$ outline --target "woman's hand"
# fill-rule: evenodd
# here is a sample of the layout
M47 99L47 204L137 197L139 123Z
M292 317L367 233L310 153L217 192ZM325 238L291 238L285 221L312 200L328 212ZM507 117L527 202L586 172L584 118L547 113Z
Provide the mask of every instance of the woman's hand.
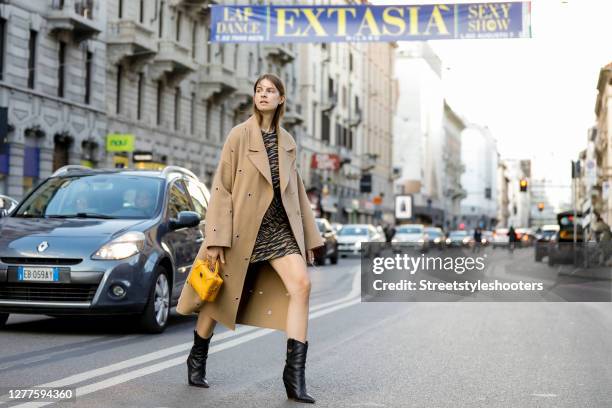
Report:
M210 246L205 250L204 254L204 258L208 263L210 267L214 267L216 261L219 257L222 264L225 264L224 247L218 246Z
M307 256L308 264L310 265L314 265L314 251L312 250L308 250L307 252Z

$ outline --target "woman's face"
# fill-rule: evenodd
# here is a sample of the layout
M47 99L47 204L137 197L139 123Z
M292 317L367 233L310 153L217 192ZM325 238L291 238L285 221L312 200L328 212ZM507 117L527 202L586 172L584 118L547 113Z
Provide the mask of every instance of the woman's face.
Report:
M257 85L255 91L254 99L257 107L260 111L265 112L274 112L277 107L280 103L284 103L285 97L280 95L279 91L271 81L267 79L262 79Z

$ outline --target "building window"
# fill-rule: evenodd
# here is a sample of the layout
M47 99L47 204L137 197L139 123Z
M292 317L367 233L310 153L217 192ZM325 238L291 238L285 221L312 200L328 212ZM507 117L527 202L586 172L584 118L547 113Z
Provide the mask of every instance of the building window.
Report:
M207 100L206 105L206 122L205 137L206 139L210 139L211 124L212 104L210 100Z
M353 56L352 52L349 52L349 72L352 72L353 70Z
M190 132L191 134L195 134L196 121L196 96L195 92L192 92L191 94L190 121Z
M254 61L254 57L252 52L249 52L248 59L248 77L250 78L252 74L253 63Z
M158 31L158 37L161 38L163 34L163 27L164 11L163 13L165 2L162 0L160 3L159 12Z
M221 106L220 121L220 128L219 139L220 139L224 136L225 130L225 126L224 126L226 117L225 119L226 113L225 104L222 104Z
M123 70L121 65L117 65L116 89L116 114L120 114L122 110L121 89L122 91L122 80L123 74L122 70Z
M221 43L222 44L219 44L218 52L220 55L220 61L221 65L224 65L225 63L225 44Z
M342 106L343 108L346 107L347 97L347 90L345 86L343 86L342 89Z
M238 66L239 50L239 44L234 44L234 70L237 70Z
M144 72L143 74L142 72L138 74L138 78L137 101L137 119L140 120L142 119L144 94L145 85L145 81Z
M66 43L63 42L59 42L58 65L58 97L63 98L65 93L65 77L66 55Z
M34 89L35 85L36 54L37 32L33 30L30 30L29 47L28 72L28 88Z
M157 80L157 94L156 107L157 125L161 125L163 120L163 84L161 80Z
M179 87L177 87L175 91L174 112L174 128L177 132L178 131L180 126L181 104L181 91Z
M192 27L192 46L191 44L192 50L192 58L195 59L196 57L196 52L197 46L196 48L197 40L197 23L194 19Z
M322 141L326 144L329 144L330 140L330 119L327 113L323 112L322 111L321 130L321 137Z
M312 108L313 109L312 113L312 136L316 138L316 127L317 109L317 103L313 103Z
M85 104L91 104L91 97L92 75L93 53L89 51L86 52L85 71L85 101L84 99Z
M123 16L123 0L118 0L118 17L120 20Z
M139 21L142 25L144 23L145 9L145 0L140 0L139 11Z
M4 73L4 60L5 48L6 26L6 20L1 18L0 19L0 80L4 79L3 75Z
M179 42L180 42L181 27L182 13L183 12L179 11L177 12L176 23L176 41Z

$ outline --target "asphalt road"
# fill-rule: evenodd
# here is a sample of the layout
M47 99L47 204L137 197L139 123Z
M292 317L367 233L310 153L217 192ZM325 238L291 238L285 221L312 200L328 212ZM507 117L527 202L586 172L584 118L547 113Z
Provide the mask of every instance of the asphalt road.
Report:
M338 265L310 268L313 285L307 368L308 390L322 407L611 407L612 401L612 304L608 302L479 302L473 301L360 303L360 259L341 258ZM143 335L132 329L128 323L112 320L49 318L42 316L12 315L0 336L0 386L4 395L9 388L25 388L38 385L76 388L78 401L51 404L64 407L267 407L303 406L287 400L281 378L286 338L283 332L244 326L232 332L219 325L211 346L207 374L211 389L187 387L185 359L190 349L195 318L172 314L169 328L163 335ZM492 252L499 267L490 269L492 274L524 274L529 257ZM561 270L542 264L528 267L552 281ZM25 404L11 401L0 406L45 406L51 403ZM578 286L588 285L589 279L574 276Z

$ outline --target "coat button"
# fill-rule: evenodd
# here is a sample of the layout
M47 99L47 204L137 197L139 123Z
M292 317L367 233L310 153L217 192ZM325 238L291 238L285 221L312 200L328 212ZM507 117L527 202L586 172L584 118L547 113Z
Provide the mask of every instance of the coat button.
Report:
M268 315L271 315L272 313L271 309L270 311L269 309L267 312Z
M263 291L259 291L260 296L262 293L263 295Z

